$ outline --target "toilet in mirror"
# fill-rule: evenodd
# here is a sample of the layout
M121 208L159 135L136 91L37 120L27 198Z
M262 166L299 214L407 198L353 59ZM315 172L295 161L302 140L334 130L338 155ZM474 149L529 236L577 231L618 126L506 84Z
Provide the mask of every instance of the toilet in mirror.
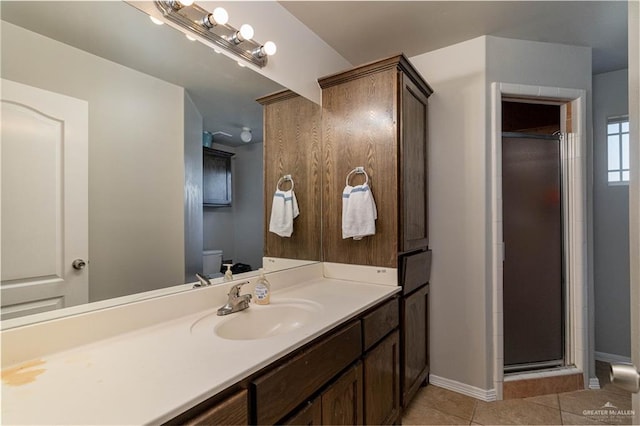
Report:
M203 253L203 272L208 278L212 279L221 277L225 274L221 273L223 255L222 250L205 250Z

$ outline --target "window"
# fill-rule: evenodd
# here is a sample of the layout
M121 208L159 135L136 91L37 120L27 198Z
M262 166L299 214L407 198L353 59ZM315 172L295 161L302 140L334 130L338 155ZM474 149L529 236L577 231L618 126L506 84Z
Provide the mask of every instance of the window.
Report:
M630 159L629 148L629 120L627 115L623 117L613 117L608 119L607 123L608 177L608 183L612 184L629 183L629 163Z

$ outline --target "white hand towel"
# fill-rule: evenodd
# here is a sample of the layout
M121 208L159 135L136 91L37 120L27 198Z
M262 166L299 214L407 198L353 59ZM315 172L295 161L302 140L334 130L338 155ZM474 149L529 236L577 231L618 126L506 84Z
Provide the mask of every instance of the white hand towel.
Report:
M274 233L282 237L290 237L293 232L293 221L299 214L298 203L293 190L283 191L277 189L274 194L269 227L269 231Z
M363 237L375 234L375 221L377 218L377 211L372 192L367 183L353 187L348 184L343 191L342 233L343 239L352 238L360 241Z

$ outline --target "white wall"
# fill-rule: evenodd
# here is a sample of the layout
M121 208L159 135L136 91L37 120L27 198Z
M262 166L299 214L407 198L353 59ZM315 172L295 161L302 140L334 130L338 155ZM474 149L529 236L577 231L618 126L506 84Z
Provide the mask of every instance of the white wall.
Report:
M629 271L629 185L610 186L607 182L607 146L606 125L608 117L628 114L628 73L625 69L593 76L594 174L594 278L595 300L595 351L602 353L630 357Z
M584 89L591 92L591 51L585 48L489 37L480 37L471 40L413 57L411 61L435 90L429 101L430 245L434 252L430 292L430 312L432 320L430 331L431 371L434 375L459 382L478 389L487 391L493 388L492 280L490 234L491 219L490 166L490 83L496 81L511 83Z
M184 149L185 171L184 205L185 223L185 282L196 281L195 273L203 272L203 204L202 185L203 151L202 147L203 137L203 118L187 92L185 90L184 113Z
M85 100L89 102L89 263L90 300L93 301L182 283L184 278L184 226L183 203L184 170L183 159L183 89L2 21L2 77L7 79Z
M236 171L234 187L234 216L236 256L240 262L250 264L254 270L262 266L264 235L263 166L263 144L258 142L236 147Z
M410 58L412 63L434 89L434 93L429 99L429 224L430 246L434 253L430 289L430 370L432 374L483 389L489 389L492 380L487 368L489 364L488 352L491 344L488 326L490 310L485 249L487 219L486 188L487 113L486 108L487 89L486 84L486 36Z

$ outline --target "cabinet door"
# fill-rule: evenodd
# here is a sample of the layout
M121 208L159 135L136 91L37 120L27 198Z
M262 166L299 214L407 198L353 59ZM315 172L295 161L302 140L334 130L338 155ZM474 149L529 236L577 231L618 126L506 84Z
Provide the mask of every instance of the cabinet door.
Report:
M294 414L283 423L285 425L298 425L313 426L322 424L322 413L321 402L318 398L312 401L311 401L303 408Z
M401 346L401 364L402 406L406 408L411 399L415 394L422 383L427 379L429 371L428 334L428 285L418 289L413 293L403 298L401 314L402 325Z
M248 412L247 391L243 390L224 400L197 416L184 422L178 422L188 426L221 425L248 425Z
M402 92L402 102L401 117L402 139L400 146L400 164L402 172L400 184L400 195L402 212L399 216L400 224L400 232L399 251L404 252L428 246L428 227L427 212L428 206L427 183L427 98L424 94L410 79L403 75L400 81Z
M363 374L362 363L358 362L357 364L350 368L341 376L327 389L320 395L322 406L322 424L329 425L354 425L363 424Z
M365 424L372 425L393 424L397 421L400 410L399 339L399 332L395 331L365 355L364 360L364 390Z
M203 147L203 204L209 206L230 206L232 198L231 175L231 154Z

